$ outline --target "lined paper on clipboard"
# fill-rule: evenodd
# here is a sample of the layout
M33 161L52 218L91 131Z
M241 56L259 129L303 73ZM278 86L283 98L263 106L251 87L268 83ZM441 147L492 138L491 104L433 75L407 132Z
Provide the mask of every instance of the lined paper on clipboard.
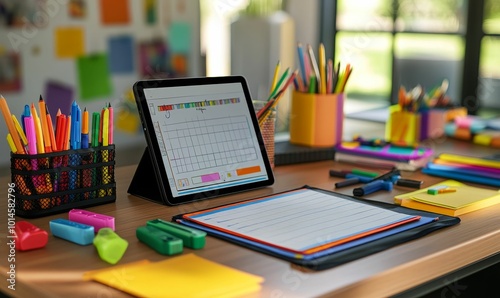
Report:
M346 199L335 195L304 188L268 197L225 206L199 212L183 215L184 219L219 231L260 243L301 254L310 254L403 225L407 223L419 220L420 216L409 215Z

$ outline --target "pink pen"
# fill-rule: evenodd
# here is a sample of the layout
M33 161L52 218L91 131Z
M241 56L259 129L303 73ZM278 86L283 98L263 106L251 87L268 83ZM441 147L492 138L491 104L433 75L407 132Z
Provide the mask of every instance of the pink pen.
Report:
M37 147L35 130L33 117L31 116L25 116L24 119L24 123L26 131L26 135L28 142L28 151L30 155L38 154L37 153Z

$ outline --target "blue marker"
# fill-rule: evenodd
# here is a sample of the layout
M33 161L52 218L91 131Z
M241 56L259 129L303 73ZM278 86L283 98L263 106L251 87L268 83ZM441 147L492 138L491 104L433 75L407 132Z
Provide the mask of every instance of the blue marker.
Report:
M76 131L76 127L77 127L76 123L78 120L78 106L76 102L77 101L74 101L71 107L71 123L70 142L70 148L73 149L77 149L76 146L76 137L77 139ZM79 138L80 138L79 134L78 137Z
M361 187L353 189L353 195L356 196L361 196L373 193L374 192L381 190L385 190L390 191L393 189L393 182L391 181L379 180L375 180Z
M24 118L27 117L31 116L30 106L29 105L25 105L23 114L21 116L21 122L23 129L23 131L27 132L26 131L25 125L24 121Z

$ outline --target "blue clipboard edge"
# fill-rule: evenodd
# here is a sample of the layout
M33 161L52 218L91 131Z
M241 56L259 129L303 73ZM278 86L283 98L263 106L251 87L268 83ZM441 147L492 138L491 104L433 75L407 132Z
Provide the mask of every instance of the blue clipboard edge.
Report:
M436 230L460 223L460 218L412 209L392 204L367 200L363 200L350 196L334 192L305 185L296 189L280 192L283 193L303 188L319 191L328 194L333 194L351 200L411 215L420 215L420 216L437 218L437 220L421 226L362 244L346 249L312 259L301 259L293 256L285 255L269 249L246 242L240 240L221 233L214 233L207 231L208 234L217 238L269 255L285 260L301 267L316 271L324 270L370 255L409 241L420 238ZM179 214L172 217L172 221L184 224L183 219L183 214ZM256 198L252 198L244 201L254 200ZM204 209L209 210L217 207ZM220 207L227 205L227 204L219 206Z

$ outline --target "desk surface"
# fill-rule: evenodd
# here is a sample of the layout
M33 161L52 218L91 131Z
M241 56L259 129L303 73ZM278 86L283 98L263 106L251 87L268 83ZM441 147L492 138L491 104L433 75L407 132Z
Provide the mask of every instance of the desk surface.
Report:
M459 225L434 232L422 238L325 271L315 272L303 271L287 262L208 236L206 248L194 252L200 256L265 278L262 291L254 295L260 297L301 297L338 295L343 297L388 296L404 291L479 261L500 252L500 204L464 215ZM351 166L328 161L285 166L275 168L276 182L274 186L209 200L172 207L161 205L129 195L126 192L136 166L116 168L117 202L87 209L116 217L116 232L129 241L129 248L119 264L145 259L157 261L165 258L138 241L135 236L135 229L151 219L158 218L170 220L173 215L274 193L302 186L306 184L330 190L339 178L330 178L327 172L331 169L345 169ZM110 266L99 259L93 246L79 246L49 235L49 242L44 249L16 253L16 292L6 289L7 255L5 213L0 215L4 224L0 235L3 240L0 249L0 269L3 282L0 290L14 296L27 297L126 297L126 294L94 282L85 282L81 279L83 272ZM467 143L448 140L437 145L437 152L460 152L475 156L482 156L496 152L492 148L473 146ZM396 187L391 193L380 192L364 197L368 199L391 202L394 195L410 190ZM403 172L404 178L425 180L424 187L444 180L436 177L425 176L419 172ZM67 218L67 213L53 216L28 220L34 224L49 231L49 220L59 217ZM1 177L0 210L6 212L6 193L8 177ZM352 188L341 188L339 192L351 194ZM193 252L186 248L184 253Z

